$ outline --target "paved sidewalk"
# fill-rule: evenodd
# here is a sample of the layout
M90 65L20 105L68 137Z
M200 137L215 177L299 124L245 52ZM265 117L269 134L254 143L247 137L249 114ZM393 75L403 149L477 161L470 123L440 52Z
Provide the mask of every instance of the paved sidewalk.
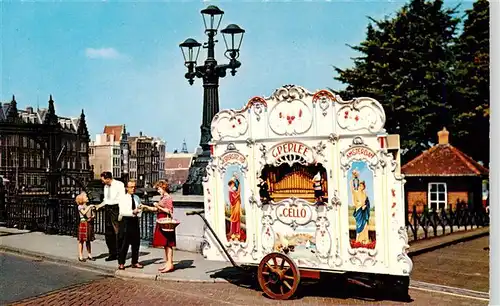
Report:
M43 233L12 229L0 227L0 250L29 256L40 257L47 260L69 264L83 268L98 270L102 272L120 277L179 281L202 282L225 282L224 279L211 278L210 275L230 265L231 263L208 261L201 254L179 251L174 251L174 262L176 270L166 274L160 274L157 269L164 265L164 249L141 246L139 261L144 265L144 269L134 269L127 267L130 263L130 251L126 263L126 271L117 270L118 265L116 261L106 263L107 249L105 242L101 240L95 240L92 244L92 254L96 261L89 261L82 263L78 261L78 251L76 238L67 236L55 235L47 235Z
M129 268L123 271L117 270L117 261L108 262L104 260L107 255L107 248L104 240L97 240L92 243L92 253L97 260L93 262L86 262L82 263L78 261L77 242L74 237L55 235L47 235L43 233L0 227L0 251L4 251L42 258L49 261L60 262L83 268L96 270L119 277L124 277L157 280L166 280L188 282L227 282L222 278L217 278L213 275L224 269L225 271L219 275L226 274L233 270L224 268L232 267L229 262L222 262L208 261L200 254L175 250L174 257L175 271L165 274L160 274L157 269L163 265L164 251L160 249L141 246L139 261L146 266L141 270ZM489 227L466 231L440 237L419 241L411 245L409 251L410 257L458 242L477 238L489 234ZM130 257L126 263L130 266Z

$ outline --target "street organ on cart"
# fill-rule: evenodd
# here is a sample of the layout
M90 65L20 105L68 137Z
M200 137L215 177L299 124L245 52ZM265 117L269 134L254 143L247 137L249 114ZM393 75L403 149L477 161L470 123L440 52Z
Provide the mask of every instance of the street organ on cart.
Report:
M314 277L321 272L360 274L384 277L393 281L403 291L407 292L412 263L407 254L408 240L405 224L403 178L400 173L398 135L387 135L384 128L386 118L381 103L371 98L362 97L347 101L327 90L311 92L299 86L287 85L277 89L269 98L253 97L242 110L222 110L212 120L212 159L207 168L207 175L204 182L205 218L212 231L206 231L203 253L207 259L226 261L229 257L239 264L258 265L258 278L262 289L273 298L288 298L295 292L301 277Z

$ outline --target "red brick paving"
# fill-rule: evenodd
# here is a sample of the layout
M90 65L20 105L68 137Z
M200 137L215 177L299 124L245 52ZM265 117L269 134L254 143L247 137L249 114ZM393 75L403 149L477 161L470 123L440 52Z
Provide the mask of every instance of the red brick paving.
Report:
M357 288L348 293L350 297L344 298L341 294L343 290L338 288L338 284L324 279L320 284L311 284L303 283L299 288L297 299L288 301L279 301L271 300L263 296L262 292L249 285L245 288L245 284L213 283L182 283L158 281L134 280L125 280L114 278L109 278L53 292L46 295L18 302L14 305L32 305L36 306L51 305L173 305L237 305L266 305L270 304L285 305L402 305L406 303L387 300L377 300L366 298L370 295ZM440 249L414 257L414 269L411 279L432 283L486 292L489 290L489 251L483 249L488 246L488 236ZM440 293L410 289L411 305L487 305L487 302L468 298Z
M384 300L380 301L367 299L341 298L332 293L328 294L327 290L321 290L322 295L317 295L316 285L303 285L304 297L287 301L275 301L264 297L260 291L240 287L234 284L218 283L184 283L138 280L125 280L114 278L109 278L58 291L39 297L19 302L12 305L32 305L36 306L53 305L172 305L178 304L183 305L266 305L270 304L285 305L332 305L336 304L349 305L367 304L372 305L401 305L405 303ZM410 295L413 300L412 305L487 305L486 302L436 293L414 290L410 290Z

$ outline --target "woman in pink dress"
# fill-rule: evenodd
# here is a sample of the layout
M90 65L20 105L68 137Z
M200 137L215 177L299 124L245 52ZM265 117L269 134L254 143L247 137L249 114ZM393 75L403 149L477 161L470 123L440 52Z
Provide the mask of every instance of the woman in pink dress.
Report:
M165 251L165 259L166 265L158 269L162 273L166 273L174 271L173 258L173 249L176 245L176 240L175 231L163 231L157 222L156 226L153 239L153 247L163 247ZM154 204L156 206L149 210L158 212L157 216L157 220L163 218L173 218L173 201L171 197L167 192L168 188L168 183L164 180L160 180L155 186L160 194L161 198L159 202Z

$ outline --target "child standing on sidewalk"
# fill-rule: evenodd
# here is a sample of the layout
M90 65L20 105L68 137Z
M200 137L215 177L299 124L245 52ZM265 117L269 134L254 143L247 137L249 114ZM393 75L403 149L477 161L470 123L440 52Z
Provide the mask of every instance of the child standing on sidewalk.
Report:
M83 257L83 245L85 241L88 254L88 260L92 261L96 260L91 256L91 241L95 240L93 225L93 221L95 217L95 205L86 205L89 201L87 194L85 192L81 192L75 199L78 206L80 220L77 240L78 238L79 261L83 262L85 260Z

